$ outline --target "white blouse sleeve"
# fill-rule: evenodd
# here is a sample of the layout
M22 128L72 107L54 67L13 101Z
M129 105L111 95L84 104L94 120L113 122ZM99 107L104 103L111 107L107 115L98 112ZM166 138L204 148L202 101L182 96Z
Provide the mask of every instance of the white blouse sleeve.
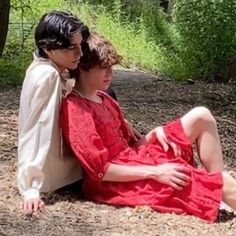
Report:
M18 174L17 179L20 192L23 195L24 199L30 199L39 197L39 192L44 180L44 175L42 171L43 166L49 152L51 143L51 138L53 134L53 126L54 126L58 116L58 110L60 105L61 87L60 76L56 70L47 65L45 66L39 66L39 68L34 68L32 72L29 73L28 78L25 79L22 90L19 115L18 149Z

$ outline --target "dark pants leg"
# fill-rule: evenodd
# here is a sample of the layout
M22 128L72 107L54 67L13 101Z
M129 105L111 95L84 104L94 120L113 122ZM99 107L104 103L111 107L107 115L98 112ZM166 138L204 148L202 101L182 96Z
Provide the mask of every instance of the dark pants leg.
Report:
M105 92L115 100L117 101L117 97L116 94L113 89L109 87L108 89L104 90L104 92Z

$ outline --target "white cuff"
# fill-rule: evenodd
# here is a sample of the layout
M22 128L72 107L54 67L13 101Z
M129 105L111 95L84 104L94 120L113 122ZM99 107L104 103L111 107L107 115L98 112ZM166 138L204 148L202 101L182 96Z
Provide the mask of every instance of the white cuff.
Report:
M28 189L28 190L24 192L24 195L23 193L24 200L35 199L40 197L39 190L35 189L31 188L33 189Z

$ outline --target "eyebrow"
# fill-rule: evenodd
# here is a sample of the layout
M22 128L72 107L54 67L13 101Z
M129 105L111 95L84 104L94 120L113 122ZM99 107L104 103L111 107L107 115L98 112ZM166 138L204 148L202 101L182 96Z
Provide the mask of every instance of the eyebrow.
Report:
M82 45L80 44L72 43L74 44L70 44L68 47L80 47Z
M75 43L71 43L70 46L80 46L81 44L82 43L79 44Z

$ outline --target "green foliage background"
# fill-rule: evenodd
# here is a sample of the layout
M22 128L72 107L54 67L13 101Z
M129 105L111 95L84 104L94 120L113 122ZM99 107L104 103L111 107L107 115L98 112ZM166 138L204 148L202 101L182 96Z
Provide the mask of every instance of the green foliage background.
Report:
M236 47L236 0L176 0L171 15L167 15L159 5L157 0L136 0L134 1L126 0L43 0L39 1L33 0L11 0L11 7L10 24L7 44L3 56L0 60L1 83L20 84L24 75L24 71L32 59L32 52L35 50L33 38L34 29L39 19L44 13L54 9L58 10L69 11L79 16L90 28L99 32L110 39L115 45L117 49L124 59L123 62L124 66L144 69L163 74L172 78L180 80L189 78L196 79L208 78L220 72L235 51Z

